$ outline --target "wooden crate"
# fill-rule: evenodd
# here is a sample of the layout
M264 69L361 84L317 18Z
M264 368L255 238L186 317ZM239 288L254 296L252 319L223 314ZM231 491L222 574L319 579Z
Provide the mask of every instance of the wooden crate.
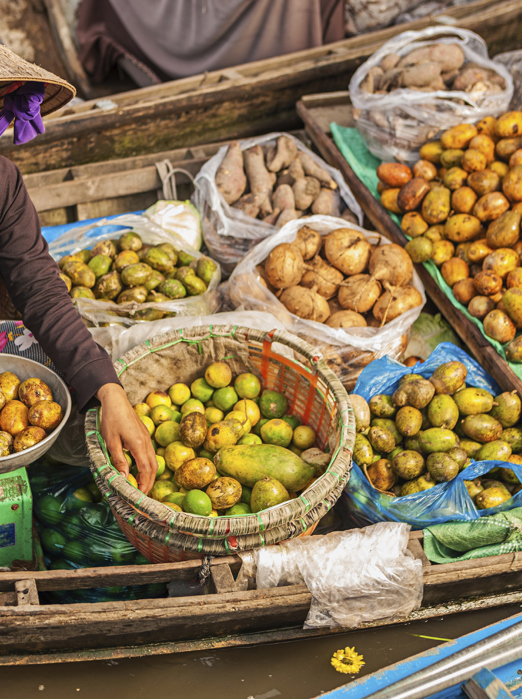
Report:
M332 630L303 630L302 625L310 608L311 596L305 585L258 590L238 591L234 578L243 563L236 555L212 560L210 566L210 594L202 596L99 603L60 605L40 605L39 592L154 583L196 579L201 561L191 561L153 565L92 568L66 571L19 572L0 572L0 665L51 663L157 654L288 640L330 634ZM466 611L522 602L522 562L516 552L452 564L430 565L422 548L423 532L411 532L408 546L414 557L423 562L424 593L422 607L407 618L365 623L362 628L372 628ZM334 632L348 631L344 628Z
M14 160L24 174L162 151L194 144L238 138L279 130L297 129L298 119L295 112L295 102L303 95L346 88L351 75L364 60L394 35L407 30L424 28L437 22L436 18L428 18L392 27L320 47L114 95L103 102L93 100L57 112L45 120L46 132L24 146L12 146L12 132L0 137L0 154ZM445 20L478 32L488 43L491 54L516 48L522 23L522 6L519 0L480 0L445 10Z
M345 91L336 93L305 96L297 104L297 111L304 123L307 132L322 157L332 165L340 170L367 217L376 230L396 243L403 246L408 242L401 229L391 218L388 213L356 175L339 150L331 137L329 126L332 121L347 127L355 127L349 93ZM475 325L459 310L452 303L423 265L417 263L415 267L424 285L428 295L477 360L505 391L517 390L522 396L522 382Z

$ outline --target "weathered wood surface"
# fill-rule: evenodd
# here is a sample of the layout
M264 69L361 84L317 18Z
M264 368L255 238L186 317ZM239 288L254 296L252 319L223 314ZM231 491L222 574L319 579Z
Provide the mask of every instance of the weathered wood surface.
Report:
M298 122L294 104L304 94L344 89L355 69L383 43L396 34L409 29L420 29L437 22L429 17L422 20L363 35L325 46L209 73L111 96L115 107L107 111L97 110L95 101L77 107L65 109L46 120L46 133L24 146L13 147L11 134L4 134L0 139L0 153L15 161L24 174L180 147L187 142L195 144L244 137L265 132L295 128ZM522 11L520 0L480 0L474 3L448 9L443 13L455 19L458 25L479 32L489 44L492 53L517 47Z
M350 126L351 116L351 106L348 92L340 92L330 95L323 94L305 97L297 103L297 111L304 123L308 134L319 152L326 161L340 170L360 204L366 216L378 232L404 247L407 241L402 231L353 171L335 144L325 126L335 119L340 112L344 110L344 125ZM454 306L422 264L416 264L415 267L425 287L426 292L481 365L497 382L504 391L516 390L522 393L522 382L475 325L465 317L461 311ZM332 118L328 121L328 106L332 107ZM315 109L319 111L320 123L315 117Z

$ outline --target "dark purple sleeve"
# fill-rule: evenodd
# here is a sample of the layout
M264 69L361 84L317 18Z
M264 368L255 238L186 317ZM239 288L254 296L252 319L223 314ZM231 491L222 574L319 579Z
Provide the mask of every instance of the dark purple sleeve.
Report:
M4 182L0 194L0 273L15 307L22 315L24 322L71 386L75 390L79 409L84 409L100 387L108 383L119 383L117 376L109 356L103 348L96 344L75 308L59 275L59 268L49 254L47 244L41 233L38 216L29 196L18 168L6 158L0 156L0 182Z

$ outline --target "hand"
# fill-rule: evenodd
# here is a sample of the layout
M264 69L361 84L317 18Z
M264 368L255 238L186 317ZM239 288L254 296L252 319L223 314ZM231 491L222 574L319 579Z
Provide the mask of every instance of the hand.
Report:
M147 494L153 485L158 465L156 457L148 431L130 404L122 387L117 384L106 384L100 388L96 395L102 406L101 417L101 433L111 456L113 466L126 478L129 474L129 466L122 449L128 450L134 458L139 472L138 481L140 490Z

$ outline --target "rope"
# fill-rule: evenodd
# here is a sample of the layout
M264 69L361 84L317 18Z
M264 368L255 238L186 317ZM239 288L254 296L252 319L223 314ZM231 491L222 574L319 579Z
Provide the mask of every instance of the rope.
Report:
M205 556L202 563L201 567L198 572L199 583L203 586L211 574L211 561L213 560L213 556Z
M184 169L180 168L174 168L170 160L166 159L155 164L158 174L162 182L163 196L164 200L178 200L175 173L181 173L188 177L192 184L194 183L194 178L191 173Z

